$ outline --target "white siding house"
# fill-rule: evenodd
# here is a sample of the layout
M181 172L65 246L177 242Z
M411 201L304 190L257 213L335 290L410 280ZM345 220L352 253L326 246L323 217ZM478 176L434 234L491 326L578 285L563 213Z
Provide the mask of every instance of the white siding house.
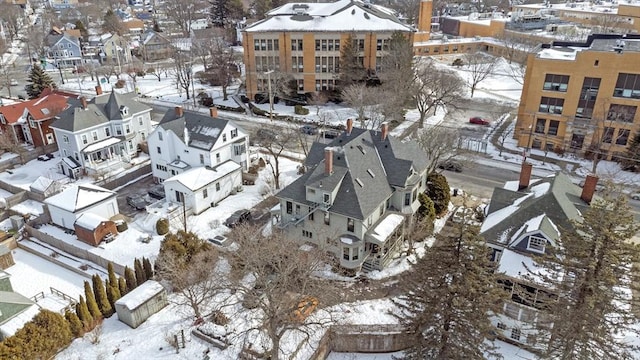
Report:
M73 185L58 194L48 198L44 201L48 208L53 223L64 228L73 230L76 220L83 214L88 213L108 219L119 213L115 192L94 185L86 184L81 185Z
M164 181L165 192L169 201L180 202L185 202L186 207L192 209L194 214L198 214L214 206L223 199L239 190L242 186L242 170L240 165L230 160L214 168L206 167L199 167L188 170L185 172L174 176Z

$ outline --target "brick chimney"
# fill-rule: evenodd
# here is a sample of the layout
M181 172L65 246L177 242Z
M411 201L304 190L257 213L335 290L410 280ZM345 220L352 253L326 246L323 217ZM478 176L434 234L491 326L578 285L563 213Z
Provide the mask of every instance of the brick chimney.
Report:
M210 112L210 116L213 118L217 118L218 116L218 112L217 107L214 106L214 107L209 108Z
M347 135L350 135L352 131L353 127L353 119L348 117L346 127L346 131Z
M331 148L325 148L325 175L331 175L333 172L333 152Z
M83 96L81 97L80 98L81 104L83 109L86 109L87 107L87 99Z
M588 175L585 180L584 185L582 190L581 199L587 203L590 203L596 190L596 186L599 179L597 176L592 175Z
M176 106L175 109L175 113L177 118L179 118L183 116L183 108L180 106Z
M523 162L522 164L519 182L518 190L526 189L529 185L530 180L532 171L532 164L527 162Z
M103 93L102 89L100 85L96 85L98 86L95 86L96 95L98 95L98 96L103 94Z
M387 122L383 122L381 126L381 139L382 141L386 140L386 139L388 135L388 124Z

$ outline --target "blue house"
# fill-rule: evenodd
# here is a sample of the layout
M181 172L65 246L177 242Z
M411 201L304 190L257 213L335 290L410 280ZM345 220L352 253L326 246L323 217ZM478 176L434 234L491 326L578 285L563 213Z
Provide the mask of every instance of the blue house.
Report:
M76 66L80 66L82 62L81 48L79 38L65 33L61 33L53 32L47 36L46 40L47 46L47 63L55 64L58 68L72 68Z

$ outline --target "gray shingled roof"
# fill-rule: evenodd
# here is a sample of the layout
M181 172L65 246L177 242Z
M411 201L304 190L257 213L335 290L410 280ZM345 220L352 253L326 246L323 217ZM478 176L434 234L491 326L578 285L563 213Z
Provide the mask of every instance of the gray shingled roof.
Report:
M306 205L306 186L317 187L322 183L322 187L332 189L339 185L337 194L330 209L331 212L354 218L363 220L376 210L393 192L393 186L404 186L412 168L421 173L426 167L426 154L413 143L404 143L390 136L383 142L380 131L367 130L354 128L350 134L344 132L329 144L313 143L305 163L308 169L304 175L278 193L278 198L289 199ZM333 152L333 173L329 175L324 174L326 148L331 148Z
M581 217L580 212L589 206L580 198L582 189L571 182L567 176L559 172L555 176L543 178L527 188L517 192L495 187L489 209L487 219L496 212L512 204L516 200L531 193L531 187L540 186L545 183L549 183L549 189L539 197L530 196L519 204L511 213L502 220L481 233L485 240L492 243L500 243L499 239L509 239L528 221L543 214L548 218L543 221L541 227L545 234L552 236L555 231L551 231L553 225L547 222L551 222L561 230L570 228L572 220L577 220Z
M175 109L168 109L158 126L167 131L172 131L183 142L185 141L184 137L185 127L188 134L189 146L207 150L212 148L228 121L219 118L215 118L194 112L187 111L183 111L183 116L177 117Z
M135 93L120 94L113 92L94 97L87 105L87 109L83 109L80 100L72 99L68 100L70 106L64 111L57 116L51 127L63 130L74 132L80 131L98 125L106 123L111 120L121 120L120 107L124 106L128 107L130 115L147 111L151 111L151 107L138 102Z

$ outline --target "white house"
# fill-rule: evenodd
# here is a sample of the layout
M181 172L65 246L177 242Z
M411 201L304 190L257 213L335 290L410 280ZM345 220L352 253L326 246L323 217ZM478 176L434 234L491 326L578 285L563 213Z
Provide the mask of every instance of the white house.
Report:
M58 194L48 198L44 202L48 207L52 222L64 228L73 230L77 219L84 214L89 213L107 219L119 213L119 210L116 198L116 193L110 190L89 184L83 184L81 185L73 185Z
M209 117L198 113L184 111L180 106L167 111L155 130L148 136L149 155L151 159L153 176L156 182L162 182L171 177L185 172L193 168L206 167L214 168L230 160L240 165L243 170L247 170L249 163L248 146L249 140L247 132L231 121L218 118L216 109L212 108Z
M62 160L59 164L60 171L71 177L75 177L74 168L81 167L88 173L97 173L115 168L127 167L133 157L137 157L138 145L146 140L152 129L150 121L151 107L138 102L135 93L119 94L115 92L103 94L99 85L96 89L98 95L88 102L85 98L80 98L78 102L58 115L55 121L49 126L54 130Z
M230 160L213 168L208 167L196 167L174 176L164 181L165 192L169 201L180 202L185 202L186 207L192 209L194 214L198 214L214 206L223 199L239 190L242 186L242 166Z

